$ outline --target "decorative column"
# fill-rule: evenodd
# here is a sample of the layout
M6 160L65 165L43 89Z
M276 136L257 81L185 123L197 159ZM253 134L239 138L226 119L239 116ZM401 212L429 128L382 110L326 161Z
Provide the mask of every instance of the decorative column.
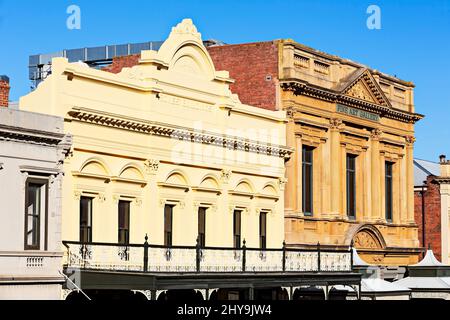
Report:
M415 224L414 213L414 184L413 161L413 146L416 139L412 136L407 136L405 140L406 140L406 170L407 184L406 188L407 196L406 198L407 202L407 224Z
M372 214L371 212L372 221L379 221L381 218L381 201L382 203L381 194L381 179L380 172L381 174L380 165L380 148L379 143L380 137L382 133L380 129L374 129L371 133L371 188L372 186L371 200Z
M333 170L331 170L331 165L332 161L331 157L332 147L332 142L330 138L325 143L321 143L318 149L319 155L320 177L318 181L315 178L313 183L320 186L320 191L319 191L321 202L320 211L314 209L315 213L317 212L321 218L329 218L331 215L331 199L335 196L331 194L331 175ZM330 131L329 137L332 135Z
M296 146L297 154L295 162L296 173L296 177L294 185L296 186L295 191L294 199L296 199L296 211L299 215L303 215L302 208L302 142L300 133L295 135L296 141Z
M406 160L407 162L406 156L404 153L399 160L399 183L400 187L399 198L399 209L400 223L402 224L407 223L408 219L408 213L407 215L408 210L407 197L408 199L407 192L407 178L406 180L407 174L407 167Z
M296 148L293 156L285 163L286 171L286 177L288 181L287 185L285 189L285 208L286 214L292 214L297 211L302 210L300 205L300 209L297 207L296 200L298 195L297 192L297 187L298 181L296 178L296 169L299 165L299 160L301 163L301 147L299 150L297 147L297 138L295 134L296 125L293 119L293 115L294 111L291 109L287 109L287 116L289 120L286 126L286 134L287 146L290 147Z
M340 213L340 217L343 219L348 219L347 215L346 190L346 162L347 148L347 144L343 141L340 146L340 155L339 168L341 177L340 182L340 190L339 194L340 198L340 208L339 206Z
M442 263L447 264L449 263L449 219L450 197L450 188L449 181L443 182L440 183L441 210L440 214L441 216L441 259Z
M372 161L371 156L372 152L372 148L370 147L363 153L364 169L363 174L364 188L363 199L364 205L363 222L369 222L373 221L372 198L372 167L371 165Z
M340 137L340 130L342 126L342 120L331 118L330 121L330 150L331 148L330 156L330 160L329 164L331 173L331 180L330 215L332 217L336 217L336 218L340 216L340 195L342 191L340 188L340 179L343 175L341 162Z

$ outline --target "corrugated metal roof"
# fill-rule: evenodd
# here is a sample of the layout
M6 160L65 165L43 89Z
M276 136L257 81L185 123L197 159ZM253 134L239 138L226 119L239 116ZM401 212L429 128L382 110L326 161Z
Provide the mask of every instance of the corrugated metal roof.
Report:
M424 183L429 175L439 176L440 174L440 167L439 163L415 158L414 161L414 184L415 186L419 186L424 185Z

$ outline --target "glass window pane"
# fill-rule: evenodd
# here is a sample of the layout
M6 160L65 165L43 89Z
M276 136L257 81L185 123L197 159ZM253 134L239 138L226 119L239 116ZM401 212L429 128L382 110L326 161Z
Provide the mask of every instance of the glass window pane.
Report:
M130 202L128 201L119 200L119 206L118 204L119 209L118 226L119 227L118 234L118 242L122 244L128 244L129 242L129 234L130 230L129 230L130 208Z
M347 166L346 171L346 179L347 189L346 187L347 195L347 214L349 218L356 218L356 169L355 171L356 156L354 155L348 154L346 158L346 162Z
M303 212L307 215L312 215L313 192L312 188L313 178L313 149L307 146L303 146L302 149L302 208Z
M233 219L233 230L234 242L234 246L235 248L239 248L241 245L241 211L239 210L234 210Z
M392 221L392 206L393 208L392 199L392 171L393 163L387 162L385 164L385 216L387 221Z
M80 241L83 242L92 242L92 198L88 197L81 197L80 200Z
M205 238L206 218L206 208L202 207L201 206L198 210L198 231L199 245L202 247L206 246L205 245Z
M261 212L260 215L260 247L261 249L265 249L266 247L266 239L267 229L266 231L267 223L267 213L265 212Z
M164 235L165 233L164 240L164 245L167 246L171 246L172 244L172 226L173 220L172 222L173 216L173 205L169 205L167 204L165 205L164 214Z
M27 185L26 222L26 247L33 249L39 249L40 221L41 220L42 200L41 201L42 196L41 189L43 188L43 184L29 183Z

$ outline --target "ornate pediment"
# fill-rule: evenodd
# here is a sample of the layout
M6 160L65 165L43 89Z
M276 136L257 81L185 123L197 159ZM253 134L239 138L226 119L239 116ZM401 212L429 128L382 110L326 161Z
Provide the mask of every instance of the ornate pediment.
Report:
M352 97L367 101L372 103L376 103L375 99L367 88L362 81L359 81L345 93L348 95Z
M360 69L350 76L350 79L341 84L341 93L346 96L359 99L368 102L388 107L392 106L389 101L376 81L373 77L368 69Z

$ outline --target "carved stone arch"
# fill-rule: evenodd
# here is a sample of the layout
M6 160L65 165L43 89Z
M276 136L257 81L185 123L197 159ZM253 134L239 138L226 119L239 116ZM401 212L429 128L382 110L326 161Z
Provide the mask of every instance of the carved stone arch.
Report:
M355 225L350 228L347 233L346 240L346 244L350 245L352 241L355 248L364 249L382 249L386 248L386 244L384 238L379 230L375 226L367 224L362 225L361 224Z
M220 188L219 178L213 174L209 173L202 177L202 178L200 181L199 186L203 187L214 188Z
M165 182L168 183L183 185L189 186L190 184L187 174L183 171L179 169L173 169L166 177Z
M105 161L99 157L92 157L84 161L84 162L80 168L80 172L86 173L90 173L99 174L110 176L111 172Z
M169 65L169 70L173 70L179 72L186 73L192 75L199 76L209 80L213 79L215 70L213 65L208 56L208 53L201 48L196 43L188 42L182 46L175 52Z
M265 184L263 188L262 188L260 193L265 195L269 195L278 196L279 194L279 189L276 185L276 184L272 182L269 182Z
M238 191L245 192L253 193L255 192L255 188L253 184L250 180L246 178L243 178L237 182L234 188L234 191Z
M139 164L135 163L127 163L119 172L119 177L131 178L143 180L145 179L144 175L143 170ZM128 176L131 174L133 176Z

